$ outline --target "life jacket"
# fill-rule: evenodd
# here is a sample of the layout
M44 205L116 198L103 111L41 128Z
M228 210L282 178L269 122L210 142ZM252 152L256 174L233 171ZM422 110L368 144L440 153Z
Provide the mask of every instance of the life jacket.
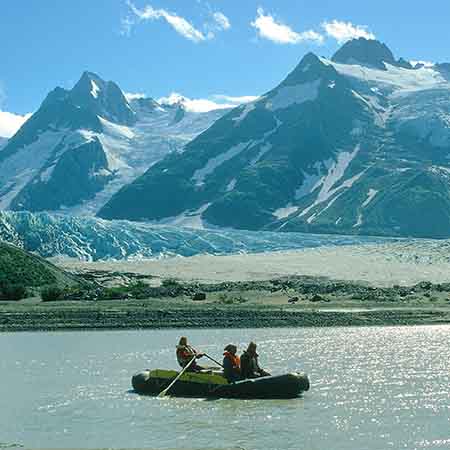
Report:
M240 367L240 358L238 355L234 355L231 353L227 351L223 353L224 358L227 358L231 360L233 368L235 369L239 369Z
M177 345L176 350L176 354L177 360L179 364L181 367L185 367L192 359L195 355L196 353L194 349L188 345L184 346Z

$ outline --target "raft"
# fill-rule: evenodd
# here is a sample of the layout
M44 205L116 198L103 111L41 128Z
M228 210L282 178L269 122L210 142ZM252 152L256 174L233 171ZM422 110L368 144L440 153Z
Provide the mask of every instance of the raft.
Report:
M175 384L170 389L167 395L182 397L217 398L258 399L288 399L298 397L301 393L309 390L310 384L307 375L302 373L290 373L282 375L270 376L244 380L229 384L220 371L209 371L207 372L185 372ZM175 379L179 372L172 370L155 369L157 370L145 370L136 374L132 378L133 389L139 394L146 395L157 395L166 388Z

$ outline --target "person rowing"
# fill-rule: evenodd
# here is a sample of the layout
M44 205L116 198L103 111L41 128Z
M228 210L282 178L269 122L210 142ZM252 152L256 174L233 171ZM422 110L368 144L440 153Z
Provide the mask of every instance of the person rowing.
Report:
M191 362L194 357L195 361L192 362L185 371L198 372L205 369L197 364L196 360L204 356L204 353L197 352L193 347L188 344L187 337L183 336L180 339L178 344L176 348L176 355L179 365L183 368L187 366Z

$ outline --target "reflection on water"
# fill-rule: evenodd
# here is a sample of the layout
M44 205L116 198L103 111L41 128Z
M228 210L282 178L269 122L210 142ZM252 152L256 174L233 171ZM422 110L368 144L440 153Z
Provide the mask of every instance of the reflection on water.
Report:
M360 328L295 329L83 332L0 334L2 357L0 361L0 441L35 447L115 447L175 448L314 449L324 450L355 449L383 450L390 449L450 449L449 411L450 407L450 373L449 326L434 327L382 327ZM195 346L219 358L225 343L236 342L242 348L252 338L258 342L262 362L274 374L300 369L309 373L312 386L302 399L257 401L182 399L141 397L130 391L130 378L133 372L148 367L175 367L174 348L179 336L186 332Z

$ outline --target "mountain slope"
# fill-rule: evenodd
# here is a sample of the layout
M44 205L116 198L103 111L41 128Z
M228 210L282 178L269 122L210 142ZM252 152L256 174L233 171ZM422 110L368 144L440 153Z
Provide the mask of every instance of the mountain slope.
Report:
M148 172L129 186L124 187L100 212L101 217L160 219L187 213L197 210L203 212L205 218L213 224L255 229L266 225L274 220L272 212L284 204L287 198L298 196L298 191L309 178L305 170L335 159L340 145L350 156L358 143L357 139L346 139L353 129L352 116L357 116L364 122L370 121L370 114L366 114L364 102L353 95L352 90L345 78L339 75L333 67L325 64L313 54L308 54L296 69L276 88L252 103L237 108L219 120L209 129L187 145L183 154L174 154L150 168ZM146 202L135 201L141 194L146 196ZM344 116L338 112L345 107L350 114Z
M153 166L142 176L118 192L100 211L100 217L156 221L194 226L207 224L246 229L441 237L450 236L450 89L448 64L441 64L434 67L414 67L402 59L397 61L387 46L376 41L358 40L347 42L329 61L309 53L280 85L254 102L234 109L187 145L183 154L172 154Z
M72 90L57 88L50 93L37 111L7 143L0 153L0 209L39 211L43 210L62 211L80 214L93 214L122 186L132 181L169 152L182 149L184 145L218 119L226 111L213 111L206 113L186 112L180 118L181 105L160 105L151 98L128 100L117 85L110 81L106 82L92 72L85 72Z

